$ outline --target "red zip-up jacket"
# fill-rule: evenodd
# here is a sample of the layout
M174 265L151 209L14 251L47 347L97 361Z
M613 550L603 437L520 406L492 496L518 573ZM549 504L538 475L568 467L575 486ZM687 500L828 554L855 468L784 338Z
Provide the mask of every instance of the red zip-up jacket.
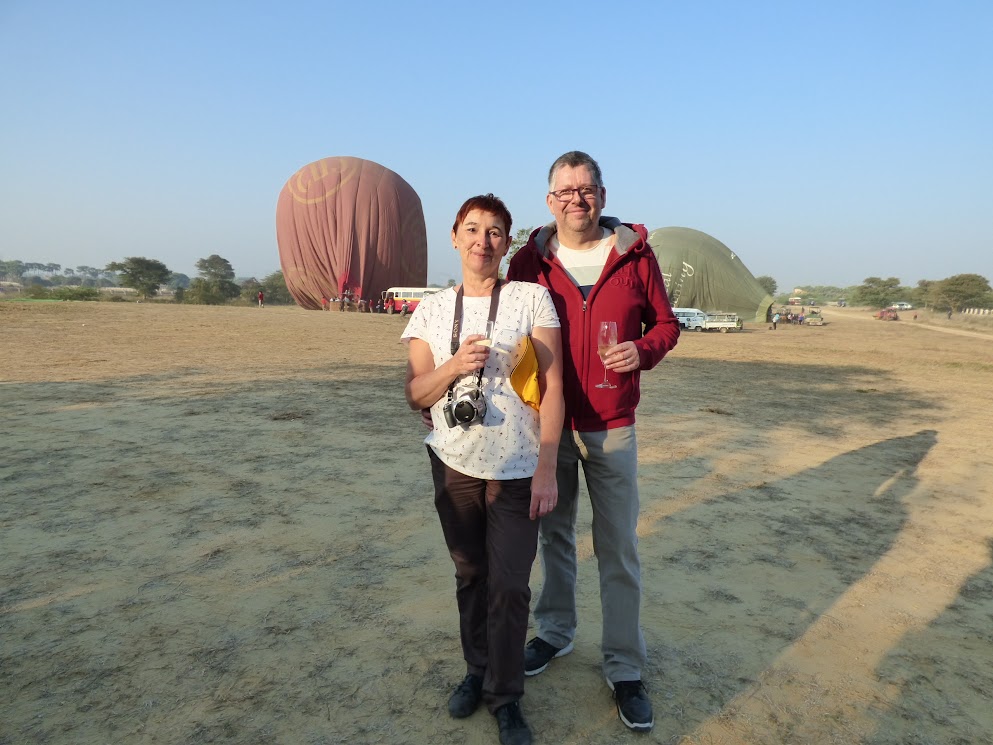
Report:
M549 290L560 319L564 353L563 379L567 428L578 431L599 431L633 424L640 397L640 371L652 369L676 344L679 336L679 323L672 311L657 258L647 242L647 231L643 225L624 224L615 218L601 216L600 225L612 231L616 237L616 244L599 279L586 299L557 259L548 250L547 241L557 229L554 223L534 231L527 244L514 255L508 270L508 280L537 282ZM603 367L597 352L597 331L601 321L616 321L619 342L634 341L640 355L640 368L630 373L608 373L609 381L617 385L616 389L597 389L594 385L603 380Z

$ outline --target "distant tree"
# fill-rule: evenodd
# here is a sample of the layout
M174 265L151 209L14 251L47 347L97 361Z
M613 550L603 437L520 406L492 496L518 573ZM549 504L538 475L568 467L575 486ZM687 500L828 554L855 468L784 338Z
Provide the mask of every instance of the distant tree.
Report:
M233 281L235 274L230 262L216 254L197 261L196 266L201 276L190 281L184 297L184 302L213 305L222 304L238 296L241 290Z
M286 285L282 271L277 271L264 278L261 283L264 291L266 304L280 305L281 304L292 304L295 302Z
M47 299L51 297L51 294L49 289L41 284L32 282L23 289L22 296L32 299Z
M234 281L235 273L229 261L215 254L196 262L196 267L201 277L211 281L223 280Z
M51 297L61 300L95 301L99 299L100 295L99 291L94 288L90 288L63 286L51 291Z
M223 304L239 295L240 289L236 284L229 280L211 280L199 277L192 280L184 295L184 302L197 304L218 305Z
M455 279L450 278L447 283L446 287L455 287L457 283Z
M83 265L75 267L75 274L80 280L79 284L85 287L94 287L98 286L98 281L103 271L96 268Z
M778 289L778 284L775 279L767 275L756 277L756 280L761 287L771 296L775 297Z
M251 304L255 303L257 299L257 295L260 289L264 291L262 284L256 278L252 277L244 280L240 282L240 295L241 299L246 301Z
M509 262L513 257L523 246L527 244L531 234L536 229L532 226L520 228L516 231L512 240L508 251L505 258L506 265L509 266Z
M910 300L915 306L922 307L927 307L933 304L931 293L935 283L930 280L919 280L916 287L909 294Z
M191 280L187 275L180 273L174 273L171 274L167 285L170 289L174 290L182 288L189 288Z
M900 280L894 276L884 280L877 277L868 277L855 290L855 302L862 305L879 308L884 308L897 301L900 293Z
M170 270L162 262L142 257L128 257L122 262L113 262L107 265L106 271L118 273L121 286L133 288L147 298L157 294L159 286L165 284L171 275Z
M25 264L19 260L9 260L0 262L0 274L6 277L8 281L20 282L26 269Z
M183 287L177 287L174 291L173 299L175 303L183 303L185 300L185 295L186 289Z
M24 274L24 262L16 259L12 259L9 261L0 261L0 272L8 282L20 282Z
M949 309L956 312L969 307L989 307L992 299L990 282L984 277L977 274L958 274L933 284L930 294L936 307L942 310Z

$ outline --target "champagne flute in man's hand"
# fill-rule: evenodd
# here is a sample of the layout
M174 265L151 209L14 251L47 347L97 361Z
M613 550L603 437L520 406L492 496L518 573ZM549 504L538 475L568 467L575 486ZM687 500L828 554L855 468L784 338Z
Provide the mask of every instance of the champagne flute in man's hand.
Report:
M610 321L605 321L600 323L597 342L598 348L598 353L604 366L604 381L595 386L596 388L613 389L617 387L609 383L607 379L607 371L605 359L607 352L618 343L616 322Z

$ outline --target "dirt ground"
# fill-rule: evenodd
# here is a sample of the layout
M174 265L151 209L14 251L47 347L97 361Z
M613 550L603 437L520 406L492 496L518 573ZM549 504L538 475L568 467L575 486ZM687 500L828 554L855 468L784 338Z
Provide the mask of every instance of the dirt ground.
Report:
M497 743L496 725L484 710L461 722L447 717L446 696L465 671L458 645L453 572L433 509L423 430L402 399L405 354L399 317L248 308L119 303L0 303L0 410L3 414L0 490L0 743L410 743ZM993 743L993 537L993 336L942 333L940 323L882 322L851 308L826 310L822 328L749 326L742 334L684 334L675 352L644 378L639 416L643 622L651 663L645 675L656 710L656 728L648 737L627 732L618 720L599 668L600 608L587 501L580 514L580 628L575 652L527 683L524 710L539 743L863 743L878 745Z

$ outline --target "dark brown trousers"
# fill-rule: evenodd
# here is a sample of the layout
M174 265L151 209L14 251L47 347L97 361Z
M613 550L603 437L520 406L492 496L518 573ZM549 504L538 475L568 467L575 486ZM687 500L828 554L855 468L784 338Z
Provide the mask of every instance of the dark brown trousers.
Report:
M460 636L468 673L483 677L483 701L491 713L504 704L521 699L524 689L524 652L531 594L529 584L531 568L536 556L538 521L529 519L531 479L487 480L471 477L447 467L428 446L435 489L435 503L448 549L456 570L456 596L460 617Z

